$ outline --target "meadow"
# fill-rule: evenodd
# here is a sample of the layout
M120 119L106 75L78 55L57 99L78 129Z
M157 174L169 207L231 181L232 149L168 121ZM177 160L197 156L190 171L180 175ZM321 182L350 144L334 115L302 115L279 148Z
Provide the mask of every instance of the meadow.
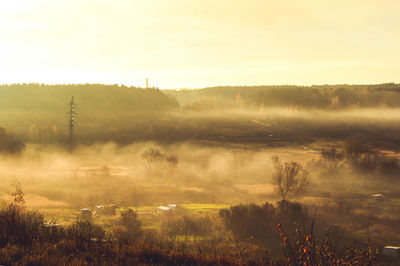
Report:
M140 105L124 109L126 98L118 107L108 103L106 109L81 110L76 133L76 146L71 154L67 147L67 128L60 118L46 122L46 112L41 108L13 124L11 119L4 127L0 144L0 186L3 226L0 255L2 264L98 264L127 263L150 264L275 264L279 263L340 264L394 264L397 260L383 255L383 246L398 245L399 233L400 194L398 190L400 169L400 126L399 110L390 99L397 91L390 84L387 90L355 87L335 90L331 88L308 88L314 101L328 97L334 99L344 93L351 93L358 106L329 100L325 106L304 107L305 98L299 98L297 105L282 89L282 96L274 96L277 104L268 106L253 101L262 88L246 96L237 96L236 88L223 88L215 95L216 89L188 92L150 90L113 86L113 94L94 93L97 97L92 99L91 91L108 91L108 86L85 85L87 95L75 86L60 87L32 86L48 93L48 106L60 103L60 97L72 91L78 93L76 101L90 105L104 97L116 103L122 98L133 97ZM280 192L276 178L286 167L296 167L308 177L303 188L292 195ZM102 213L96 206L118 205L115 213ZM368 92L373 97L380 93L381 103L371 107ZM88 217L81 211L87 207L93 213ZM1 113L12 113L14 109L2 108ZM264 94L271 97L273 89L267 88ZM39 233L22 234L29 228ZM25 256L22 251L28 247L31 253ZM168 210L157 207L176 205ZM29 85L24 85L23 90L29 90Z

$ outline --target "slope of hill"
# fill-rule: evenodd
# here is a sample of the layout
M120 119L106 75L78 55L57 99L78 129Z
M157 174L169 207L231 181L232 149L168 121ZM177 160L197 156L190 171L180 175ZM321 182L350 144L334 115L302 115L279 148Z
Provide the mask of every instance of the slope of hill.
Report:
M296 106L308 108L329 109L335 109L357 107L400 107L400 84L386 83L388 84L368 85L325 85L303 86L291 86L287 85L277 86L231 86L211 87L202 89L190 90L167 90L166 94L176 97L180 104L185 107L192 110L234 108L241 107L255 109L262 107L291 106Z

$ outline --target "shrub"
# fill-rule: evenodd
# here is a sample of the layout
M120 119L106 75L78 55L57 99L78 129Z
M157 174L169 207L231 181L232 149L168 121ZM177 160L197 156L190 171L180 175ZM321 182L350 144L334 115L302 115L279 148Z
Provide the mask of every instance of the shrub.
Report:
M92 241L100 241L105 238L105 233L104 229L100 226L95 224L90 220L77 218L75 222L66 228L66 239L70 240L78 250L83 250L90 246Z
M376 170L378 166L379 162L379 154L368 145L363 143L356 139L350 139L345 142L344 150L345 156L350 163L354 170L361 171L367 171Z
M16 244L26 246L30 246L37 240L44 238L43 234L45 229L44 224L44 219L42 215L36 212L26 211L21 208L17 204L11 203L7 208L0 211L0 245L3 247L8 244Z
M282 247L287 258L287 262L291 265L376 265L381 260L380 251L369 242L364 247L349 247L343 255L339 255L332 242L328 233L323 237L322 241L318 241L314 236L313 230L314 222L313 220L309 233L306 233L299 228L296 231L296 236L292 238L288 236L280 223L276 224L282 240Z
M14 199L0 211L0 245L4 246L7 244L17 244L26 246L30 246L37 240L44 238L43 231L44 233L44 219L42 215L36 212L24 210L24 193L22 189L21 184L18 182L14 184L15 190L11 195Z
M166 215L163 219L161 227L162 227L162 232L172 239L176 239L177 236L184 236L186 241L193 237L195 241L197 236L205 236L209 235L212 230L213 222L209 217L199 215L193 216L185 214L183 215Z
M279 252L279 246L275 243L279 243L279 236L275 230L275 226L277 219L277 210L273 205L266 203L261 206L253 204L244 205L242 204L233 206L228 210L221 210L219 213L223 220L226 227L230 230L237 241L253 241L265 247L274 253Z
M330 148L332 149L322 149L321 152L321 160L322 166L332 171L335 171L342 160L343 158L343 154L339 153L335 148Z
M143 232L141 227L141 223L137 216L136 212L129 208L125 211L121 211L121 216L118 222L119 226L114 228L113 232L115 237L121 242L127 243L136 241L141 238Z

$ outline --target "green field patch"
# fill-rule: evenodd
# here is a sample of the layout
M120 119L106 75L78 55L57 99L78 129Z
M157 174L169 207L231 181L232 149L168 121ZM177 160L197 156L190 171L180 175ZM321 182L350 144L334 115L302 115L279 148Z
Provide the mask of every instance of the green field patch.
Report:
M190 236L181 235L177 235L176 238L177 241L187 241L202 240L206 239L206 237L200 236L196 236L196 237L192 235Z
M217 212L222 209L226 209L230 207L230 205L226 204L181 204L179 206L191 211L198 213L202 213Z
M161 226L156 224L152 225L143 225L142 228L144 230L155 230L159 231L161 230Z
M209 212L217 212L222 209L226 209L230 207L230 205L226 204L179 204L178 207L181 207L189 211L198 213ZM137 210L138 214L155 213L158 206L152 205L154 206L142 206L135 208L137 207L124 207L119 210L125 210L129 208L134 209L132 210Z

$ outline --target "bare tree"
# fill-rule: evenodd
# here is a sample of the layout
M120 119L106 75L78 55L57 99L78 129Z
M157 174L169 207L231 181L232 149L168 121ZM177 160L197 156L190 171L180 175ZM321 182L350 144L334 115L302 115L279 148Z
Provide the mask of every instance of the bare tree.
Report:
M336 149L332 148L333 149L322 149L321 152L321 160L323 167L327 168L331 170L336 170L339 164L342 160L343 158L343 154L338 152Z
M154 170L157 164L161 163L164 157L160 150L156 148L149 148L142 154L142 158L146 163L149 170Z
M178 157L174 155L169 155L165 157L165 160L167 164L167 173L169 177L173 176L175 170L178 164Z
M273 177L273 184L275 185L281 196L282 200L290 199L304 192L310 183L310 172L304 168L302 164L297 162L288 162L282 163L277 156L272 158L274 164L275 170Z
M24 200L25 195L22 189L21 183L16 181L14 181L12 185L15 189L15 191L11 193L11 195L13 198L13 204L17 206L21 206L25 204L25 198Z

